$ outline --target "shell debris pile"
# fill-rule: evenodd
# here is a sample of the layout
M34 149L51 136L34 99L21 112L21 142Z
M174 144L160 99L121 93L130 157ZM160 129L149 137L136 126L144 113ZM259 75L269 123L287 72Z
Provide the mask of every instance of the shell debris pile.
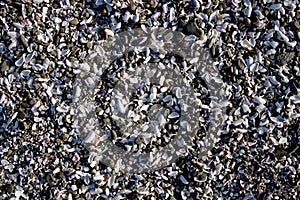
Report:
M298 0L210 0L206 1L198 0L169 1L151 0L144 1L132 0L16 0L0 1L0 185L0 199L199 199L299 199L299 184L300 88L300 5ZM170 165L150 173L132 174L125 174L99 163L96 156L88 151L74 131L74 114L70 106L73 98L74 81L79 70L73 63L82 63L101 42L123 31L146 27L162 27L182 32L209 51L224 82L225 94L228 99L224 128L219 141L206 157L198 157L197 153L201 145L201 132L197 133L193 145L189 149L185 156ZM148 138L137 138L133 140L128 136L124 143L125 147L134 149L140 147ZM175 109L164 115L157 110L159 123L179 116ZM156 146L173 138L161 135L150 139L155 141ZM149 88L150 97L158 96L168 90L162 89ZM164 95L160 97L167 103L173 101L173 96ZM106 95L105 84L99 87L99 95ZM116 101L116 109L122 112L122 105ZM102 117L108 116L109 110L103 110ZM115 141L119 133L112 133ZM94 85L93 80L87 80L88 84ZM179 125L170 123L171 129ZM131 82L139 83L134 77ZM148 110L142 105L138 105L143 109Z

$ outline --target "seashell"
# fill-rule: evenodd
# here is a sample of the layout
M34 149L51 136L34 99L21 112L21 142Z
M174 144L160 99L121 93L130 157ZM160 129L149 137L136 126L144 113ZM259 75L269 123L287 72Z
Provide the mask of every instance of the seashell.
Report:
M163 102L168 102L172 99L172 95L167 95L167 96L163 98Z
M168 117L168 118L173 119L174 118L178 118L180 115L176 112L172 112Z
M188 182L184 176L180 175L180 179L182 183L187 184L188 184Z
M120 111L123 115L126 111L126 106L124 106L124 105L118 98L116 102L118 107L117 106L119 112Z
M297 41L292 41L294 42L286 42L287 45L293 47L293 48L297 45Z
M38 70L39 71L44 69L46 68L42 65L40 64L36 64L32 67L34 70Z
M11 84L14 80L16 78L14 74L9 74L8 77L8 82Z
M69 49L66 49L62 51L61 54L63 56L67 55L71 53Z
M208 21L210 22L215 19L218 14L219 14L219 10L215 10L209 17L209 20Z
M91 9L86 9L90 15L95 15L95 12Z
M282 40L283 41L287 42L285 43L289 42L289 38L279 30L277 31L277 35L278 37L277 38Z
M168 173L168 176L175 177L178 173L178 171L172 171Z
M140 37L136 39L132 42L133 47L134 46L142 45L145 41L146 43L147 38L148 37Z
M166 92L168 89L168 87L163 87L159 90L163 93ZM164 84L159 84L162 85Z
M247 39L243 39L245 40L240 41L240 44L241 46L250 50L254 47L253 46L251 43L251 41L250 43Z
M192 0L193 5L195 9L199 9L201 5L198 0Z
M280 137L278 144L283 144L287 143L287 138L286 137L282 137L281 139Z
M27 77L28 77L31 72L30 70L23 70L20 74L22 75L20 76Z
M254 102L256 102L256 103L264 105L266 102L266 100L265 99L261 97L255 96L254 98Z
M278 45L279 43L275 41L269 41L268 43L271 47L275 49Z
M44 67L48 67L51 63L51 61L47 58L42 62L44 63L42 63Z
M24 25L22 25L22 24L18 22L14 22L13 24L16 28L21 29L25 28L24 27Z
M248 113L246 112L250 112L250 109L248 105L244 104L242 106L243 112Z
M251 4L250 0L243 0L244 5L247 6L251 6Z
M214 172L215 175L219 175L223 167L223 166L220 162L217 166L215 171Z
M278 3L280 4L274 4L270 5L268 9L271 10L277 10L281 8L282 6L282 4Z
M295 96L291 96L290 99L290 100L294 101L292 102L296 104L300 103L300 95L293 95Z
M84 44L88 43L88 41L85 37L81 37L80 40L80 42ZM57 50L59 50L58 48ZM111 30L111 32L112 32L112 31Z
M95 88L96 83L95 82L93 78L92 77L88 77L85 81L86 85L90 88Z
M58 24L62 23L62 19L58 17L54 17L54 22Z
M31 53L26 56L25 62L28 63L37 55L36 51L35 51Z
M280 123L284 122L284 120L279 114L276 118L276 122L282 122Z
M186 41L194 41L198 38L194 35L190 35L188 36L187 36L183 39Z
M26 53L24 53L15 63L16 66L18 67L22 66L25 61L25 59Z
M163 5L162 8L162 9L164 13L168 13L168 4L167 3Z
M232 0L232 4L236 7L239 7L239 3L241 3L241 0Z
M250 17L252 12L252 8L250 5L249 7L245 9L244 14L245 16Z
M14 40L12 42L8 47L9 50L14 50L17 46L17 42L18 41Z
M90 24L92 22L93 18L93 16L90 16L86 21L85 19L85 24Z
M238 126L242 124L244 120L242 119L237 119L239 120L235 120L233 123L234 126Z
M161 12L157 12L150 17L155 21L157 21L161 14Z
M67 110L69 110L67 106L63 105L58 106L56 109L58 112L65 113L69 111Z
M55 45L51 43L50 43L47 48L47 52L50 52L56 49Z
M14 38L18 37L18 33L13 31L9 31L8 30L7 35L13 39L16 39Z
M139 81L137 77L132 77L134 78L129 78L130 83L137 84Z
M295 37L293 32L292 31L288 31L288 35L292 38L294 38Z
M45 1L43 0L33 0L33 3L38 4L43 3Z
M263 39L267 40L273 37L274 33L275 32L271 32L269 33L263 37L265 38Z
M103 5L103 0L96 0L95 3L96 6L100 6Z
M109 36L114 37L114 32L108 29L106 29L104 30L108 37Z
M275 76L269 76L268 78L271 82L271 83L275 85L277 85L281 84L277 81Z
M177 87L176 90L176 92L175 93L177 98L181 99L182 97L181 88Z
M104 2L108 5L113 6L112 1L113 0L104 0Z
M4 166L11 164L7 161L8 160L3 159L1 161L1 165Z
M175 18L175 10L173 6L170 10L169 17L169 21L172 22Z
M0 99L0 104L3 104L5 102L6 98L5 94L2 94L1 98ZM0 112L2 112L2 109L0 109Z
M135 23L139 22L140 18L139 19L139 15L138 12L135 16L134 14L132 19Z

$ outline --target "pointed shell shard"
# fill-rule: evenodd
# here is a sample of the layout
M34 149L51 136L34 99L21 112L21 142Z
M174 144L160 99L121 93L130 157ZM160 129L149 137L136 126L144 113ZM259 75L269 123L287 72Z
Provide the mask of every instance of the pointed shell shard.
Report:
M22 66L25 61L26 54L24 53L15 63L16 66L18 67Z
M176 118L180 116L177 112L173 112L167 117L171 119Z
M300 102L300 95L293 95L295 96L291 96L290 99L291 100L296 104L299 104Z

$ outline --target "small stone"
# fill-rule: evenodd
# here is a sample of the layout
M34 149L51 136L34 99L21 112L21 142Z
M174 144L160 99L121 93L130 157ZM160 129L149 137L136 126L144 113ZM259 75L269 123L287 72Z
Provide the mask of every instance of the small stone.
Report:
M51 73L53 72L54 68L50 65L48 68L48 72Z
M300 22L299 21L296 21L295 20L294 25L299 31L300 27Z
M24 110L20 110L18 114L18 116L21 120L22 119L26 118L26 114L25 114Z
M91 49L93 45L91 44L93 43L89 42L88 41L87 46L90 50Z
M67 141L69 138L69 134L63 134L63 141Z
M159 3L155 0L151 0L150 3L151 8L156 8L158 4Z
M238 65L241 70L244 70L245 66L245 65L239 58L238 63Z
M144 141L145 140L141 137L137 137L135 141L136 144L141 145Z
M46 176L46 181L51 184L52 183L54 179L52 174L48 173Z
M211 49L212 56L215 57L216 55L216 46L214 44Z
M246 18L245 21L246 25L250 25L251 24L251 20L248 18Z
M71 24L71 25L75 26L79 24L79 20L76 18L75 18L70 22Z
M14 187L13 184L8 184L8 186L7 184L5 188L7 192L8 193L12 193L14 191Z
M1 65L1 72L5 72L9 70L10 65L10 61L8 60L4 60L2 64Z
M131 11L135 11L137 7L136 3L134 1L130 1L130 7Z
M54 50L52 50L51 53L52 56L56 57L57 56L57 52Z
M281 139L280 137L279 144L281 144L287 143L287 138L286 137L282 137Z

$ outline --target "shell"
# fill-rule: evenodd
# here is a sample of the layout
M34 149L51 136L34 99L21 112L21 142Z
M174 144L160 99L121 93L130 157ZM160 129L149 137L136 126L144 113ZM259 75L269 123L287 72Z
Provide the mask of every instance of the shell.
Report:
M24 53L15 63L16 66L18 67L22 66L25 61L26 57L25 59L26 55L26 53Z

